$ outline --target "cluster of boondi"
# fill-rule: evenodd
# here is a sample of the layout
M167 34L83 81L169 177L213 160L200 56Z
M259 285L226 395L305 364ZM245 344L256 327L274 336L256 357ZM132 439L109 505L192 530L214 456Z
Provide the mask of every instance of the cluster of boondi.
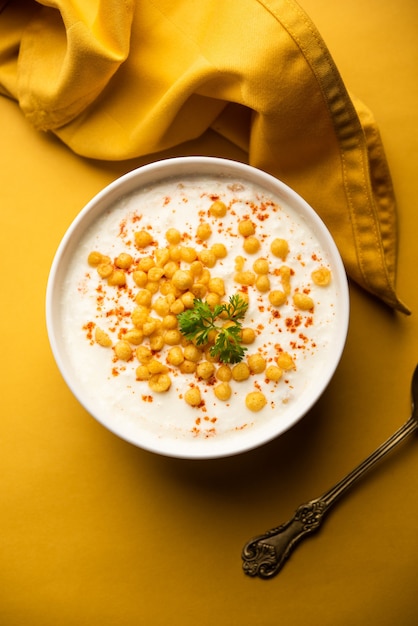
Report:
M115 359L128 362L136 356L139 362L136 372L137 381L147 381L151 391L164 392L171 388L171 375L194 374L197 380L212 386L215 396L225 402L232 396L231 381L239 382L260 373L267 380L277 384L285 370L295 369L294 359L286 352L279 352L273 364L258 353L248 355L244 361L231 366L210 355L210 346L215 340L216 331L210 334L208 345L198 346L183 336L178 327L178 315L193 307L196 299L204 299L212 308L222 302L225 295L224 279L211 275L210 269L216 266L218 260L227 257L227 249L223 243L206 244L212 234L212 227L204 220L196 228L196 241L206 245L198 249L191 247L179 230L170 227L165 234L167 245L157 248L151 230L144 229L134 232L135 248L147 253L135 260L131 254L123 252L114 260L98 251L92 251L88 257L89 265L96 268L98 274L109 286L126 287L128 272L139 290L134 297L135 304L130 316L132 327L121 331L116 342L99 326L95 327L94 340L103 347L113 347ZM259 257L252 262L252 271L245 269L246 257L236 256L234 278L242 298L248 300L248 287L253 286L260 292L268 293L269 301L273 307L281 307L291 294L291 269L286 264L272 270L280 278L282 290L270 290L270 265L267 258ZM254 224L249 218L238 222L238 233L243 239L243 251L250 255L256 255L260 248ZM246 406L253 411L261 410L267 402L262 391L255 390L246 395ZM202 395L198 383L192 383L184 395L185 402L194 407L202 406ZM284 262L289 252L288 242L284 239L275 238L270 245L272 255ZM315 304L308 294L297 291L292 294L293 304L301 310L312 310ZM312 273L312 279L318 286L329 285L331 274L327 268L321 267ZM215 200L208 211L213 218L221 218L226 214L227 206L219 200ZM240 334L241 343L247 345L253 343L259 330L243 327ZM165 362L156 357L164 347L168 347Z

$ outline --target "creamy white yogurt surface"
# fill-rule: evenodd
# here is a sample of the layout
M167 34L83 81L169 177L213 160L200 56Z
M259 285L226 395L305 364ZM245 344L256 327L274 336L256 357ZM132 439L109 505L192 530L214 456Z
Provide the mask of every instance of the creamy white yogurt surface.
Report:
M320 379L336 340L339 292L326 248L301 218L280 199L245 181L232 178L218 179L199 175L188 179L169 179L130 194L117 202L91 225L79 243L69 265L62 291L62 325L69 359L88 396L114 419L126 421L133 430L144 428L157 437L172 436L187 440L229 436L233 432L261 427L266 421L288 419L288 413L297 412L310 384ZM91 339L93 327L99 326L116 342L125 329L133 328L130 315L135 306L134 299L139 290L132 277L133 266L127 271L127 287L110 287L87 262L88 254L95 249L114 260L121 252L128 252L135 260L152 255L154 248L136 249L134 242L134 232L147 228L160 248L168 246L165 234L170 227L182 232L183 243L197 251L222 242L229 253L209 270L213 277L221 277L225 282L227 298L243 289L248 292L249 307L242 325L256 330L256 341L248 347L246 356L259 352L270 366L281 351L290 353L296 368L285 372L278 382L267 381L264 373L251 375L248 380L241 382L231 381L232 395L228 401L220 401L214 395L213 384L198 380L195 374L181 374L177 368L170 366L171 388L165 393L151 393L147 381L138 381L135 373L139 363L135 357L127 362L116 360L113 349L100 346ZM268 259L271 290L283 288L278 270L283 264L291 269L291 293L283 306L274 307L269 303L268 292L262 293L253 286L242 288L234 279L237 256L245 257L244 270L252 271L253 262L260 257ZM248 254L243 249L244 238L238 233L238 222L246 217L253 221L261 247L255 254ZM259 413L248 410L245 404L246 393L261 390L268 401ZM272 256L269 246L275 237L288 240L289 252L285 260ZM191 407L184 401L184 393L192 385L200 386L203 402L201 407ZM314 301L314 310L304 311L295 307L291 295L296 292L307 293ZM331 269L331 283L326 287L315 285L310 274L321 267ZM219 218L209 215L209 207L217 197L229 207L226 216ZM196 228L202 221L211 223L212 235L205 243L196 238ZM165 364L169 345L155 356Z

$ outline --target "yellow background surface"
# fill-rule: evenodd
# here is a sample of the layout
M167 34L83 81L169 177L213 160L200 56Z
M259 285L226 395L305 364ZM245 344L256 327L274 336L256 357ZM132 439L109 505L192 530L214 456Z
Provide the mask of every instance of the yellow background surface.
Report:
M200 462L162 458L136 448L112 435L90 417L67 389L52 358L45 327L44 306L46 282L52 258L64 232L85 203L107 183L146 160L106 164L77 157L52 136L37 133L28 125L15 103L0 97L0 184L2 273L1 300L0 534L0 624L7 626L45 626L232 625L413 626L418 622L416 571L418 566L418 448L413 438L355 487L332 511L319 532L301 544L278 576L270 581L247 578L241 570L241 548L249 538L287 520L299 504L324 492L406 421L410 411L410 377L418 359L418 223L417 198L418 126L418 5L415 0L353 1L305 0L301 2L324 38L348 88L372 108L381 131L398 200L400 236L398 292L412 310L411 317L396 314L352 284L351 289L351 323L345 352L333 381L314 409L292 430L263 448L234 458ZM245 154L209 132L206 136L169 154L205 154L245 159Z

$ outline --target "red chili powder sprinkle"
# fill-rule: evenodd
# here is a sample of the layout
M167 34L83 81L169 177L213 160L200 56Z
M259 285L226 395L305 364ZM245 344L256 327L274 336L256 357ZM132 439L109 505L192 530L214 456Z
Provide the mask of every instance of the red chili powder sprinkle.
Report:
M297 315L293 318L286 318L285 323L286 326L289 331L293 333L296 332L297 328L302 324L302 317L299 315Z
M117 321L116 324L120 323L123 319L131 317L131 313L124 308L123 306L120 306L115 308L111 309L106 312L106 317L115 317Z
M126 223L126 219L124 219L120 222L118 236L121 237L125 236L126 234L127 227Z
M91 322L86 323L82 328L85 332L86 330L86 336L89 341L93 343L93 331L95 327L95 323L90 321Z

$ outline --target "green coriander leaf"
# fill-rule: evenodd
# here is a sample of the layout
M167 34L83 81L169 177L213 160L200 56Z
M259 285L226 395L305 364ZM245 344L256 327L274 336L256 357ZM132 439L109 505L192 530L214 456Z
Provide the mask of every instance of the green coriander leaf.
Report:
M240 320L244 318L248 305L239 295L235 294L229 298L229 302L218 305L211 309L208 303L198 298L194 300L193 308L185 311L177 316L180 330L185 337L199 345L208 343L210 331L216 330L217 334L215 343L210 350L211 355L217 357L223 362L236 363L243 359L246 349L241 345L240 333L242 326ZM221 316L224 321L225 319L234 323L226 327L216 325L216 319Z
M228 319L233 321L243 319L248 307L248 303L244 300L237 294L235 294L229 298L229 304L224 306L228 316Z
M211 356L218 357L224 363L239 363L243 358L247 349L240 342L240 337L241 325L237 325L221 329L218 334L215 343L210 350Z

